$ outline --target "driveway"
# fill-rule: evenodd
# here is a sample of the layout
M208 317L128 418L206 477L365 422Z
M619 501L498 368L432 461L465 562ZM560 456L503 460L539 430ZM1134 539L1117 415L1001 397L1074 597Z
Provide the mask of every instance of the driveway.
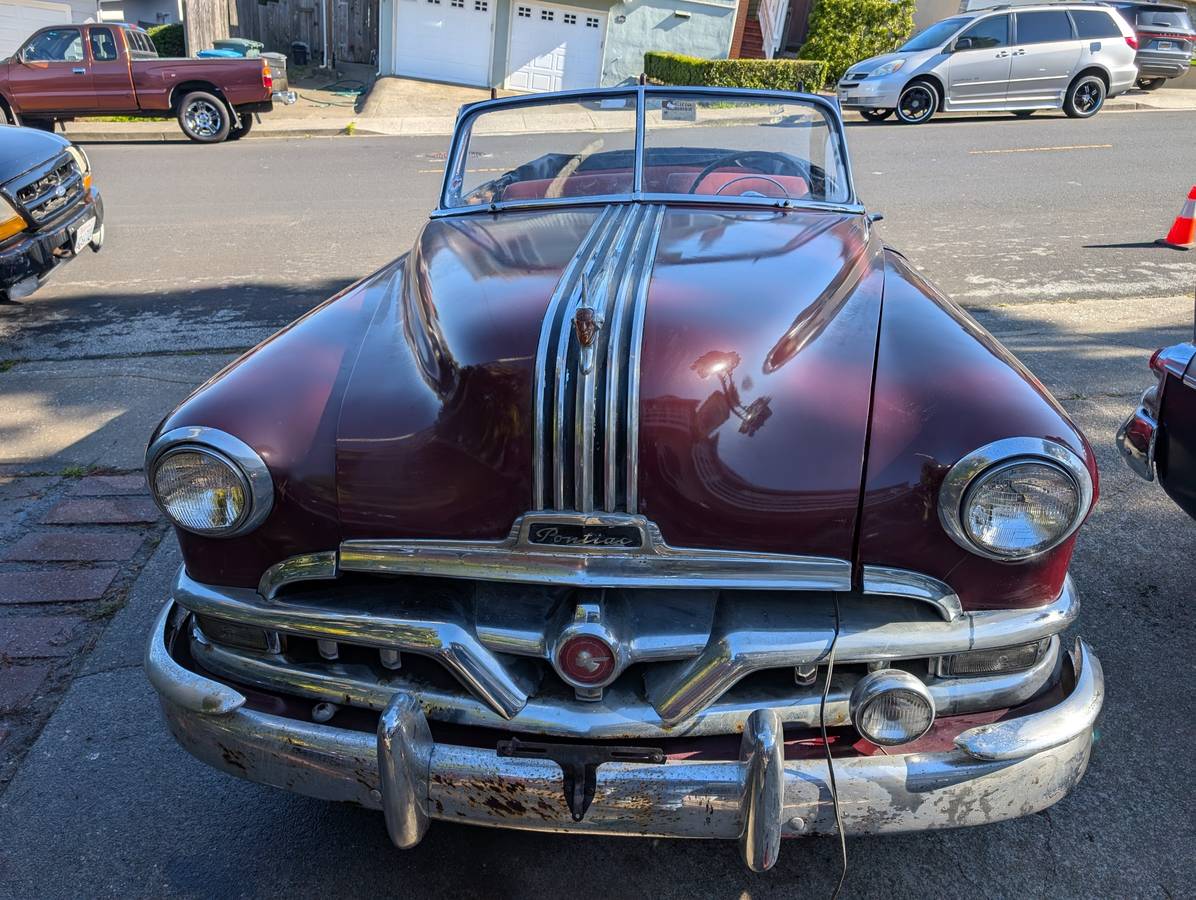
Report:
M1151 153L1149 172L1139 175L1144 148L1196 145L1196 124L1190 116L1126 112L1093 120L945 121L918 128L852 126L849 133L860 191L871 207L885 211L884 234L1009 345L1051 388L1092 439L1102 470L1102 499L1080 540L1072 571L1086 603L1079 628L1104 661L1109 693L1091 769L1075 793L1043 814L974 830L850 840L847 896L1182 896L1196 883L1193 743L1196 706L1189 685L1196 648L1189 588L1196 529L1156 488L1134 479L1117 460L1111 433L1149 378L1144 362L1154 348L1191 335L1196 257L1143 245L1164 233L1192 182L1190 157ZM119 566L126 579L85 610L98 625L93 649L63 662L39 702L54 710L31 749L0 739L0 755L13 754L13 777L0 791L0 898L320 896L520 897L561 895L756 898L829 895L838 873L836 841L788 841L770 874L747 874L732 844L528 835L436 823L417 849L399 853L388 844L380 815L235 781L192 760L168 737L139 665L147 631L180 558L169 535ZM109 208L109 242L102 254L77 260L23 306L0 308L0 375L0 416L12 423L42 423L0 449L0 472L11 477L107 463L119 474L134 475L145 436L190 385L322 298L403 251L436 193L443 138L339 138L221 146L96 146L89 149ZM12 532L38 530L42 506L13 514Z

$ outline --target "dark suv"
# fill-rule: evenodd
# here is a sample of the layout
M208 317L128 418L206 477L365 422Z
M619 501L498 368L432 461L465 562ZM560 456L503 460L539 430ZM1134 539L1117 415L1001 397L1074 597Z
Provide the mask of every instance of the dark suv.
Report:
M1139 68L1138 87L1148 91L1160 88L1167 79L1178 77L1189 70L1196 47L1196 32L1186 6L1161 3L1120 2L1114 5L1134 28L1138 36L1139 46L1136 61Z
M35 129L0 125L0 301L14 301L33 293L56 267L73 258L86 247L98 252L104 237L104 210L98 191L93 186L89 160L83 151L60 136Z

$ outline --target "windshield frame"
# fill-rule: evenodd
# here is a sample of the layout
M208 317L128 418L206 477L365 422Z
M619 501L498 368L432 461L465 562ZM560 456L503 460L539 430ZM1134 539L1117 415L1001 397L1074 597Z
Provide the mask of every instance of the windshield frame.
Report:
M634 202L778 209L822 209L863 214L864 208L856 196L842 115L836 101L816 94L760 89L649 85L639 85L545 93L487 100L463 106L458 113L436 207L431 214L432 218L493 213L503 211ZM643 192L642 186L647 99L656 95L669 97L702 99L721 98L803 102L821 111L835 139L843 171L841 181L848 197L842 201L734 196L695 195ZM479 115L491 110L535 106L562 100L602 100L616 97L635 98L634 172L632 191L614 194L572 197L508 200L468 206L446 206L453 177L463 175L472 124Z

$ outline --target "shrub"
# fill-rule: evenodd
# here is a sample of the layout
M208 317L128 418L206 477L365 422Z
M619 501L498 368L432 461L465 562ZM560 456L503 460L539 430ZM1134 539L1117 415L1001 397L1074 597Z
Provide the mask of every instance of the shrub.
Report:
M828 64L827 75L831 83L837 82L850 66L864 59L891 51L907 40L913 32L913 14L916 0L817 0L810 19L808 36L799 54L803 58L822 60Z
M644 58L644 72L649 79L665 84L786 90L792 91L802 87L808 91L818 90L825 84L827 64L818 60L773 59L707 59L666 52L648 51Z
M156 25L148 29L148 33L160 57L182 57L186 56L184 42L184 30L181 24Z

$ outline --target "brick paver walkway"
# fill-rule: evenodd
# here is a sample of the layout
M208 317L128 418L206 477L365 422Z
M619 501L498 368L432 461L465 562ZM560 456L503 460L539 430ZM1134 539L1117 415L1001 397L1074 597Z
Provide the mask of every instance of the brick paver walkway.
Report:
M165 527L139 473L75 477L18 474L0 476L0 703L0 786L11 774L10 763L30 743L55 704L58 691L68 683L76 666L109 617L120 607L138 569L163 535Z

